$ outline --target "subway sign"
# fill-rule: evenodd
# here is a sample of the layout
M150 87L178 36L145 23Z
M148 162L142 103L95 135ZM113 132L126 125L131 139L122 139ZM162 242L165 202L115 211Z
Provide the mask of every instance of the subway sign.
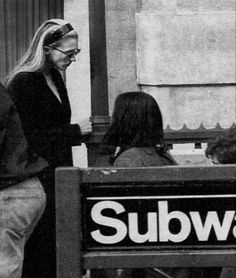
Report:
M109 247L113 249L128 248L137 249L146 247L155 249L162 248L206 248L235 247L236 241L236 194L223 194L222 192L215 194L211 192L190 195L183 192L180 194L164 194L158 195L156 190L151 194L146 194L140 195L138 190L131 190L131 194L127 193L121 194L116 190L109 189L109 196L92 194L85 197L85 205L84 218L86 222L84 226L85 245L89 248L105 248ZM149 189L147 193L151 193L153 189Z

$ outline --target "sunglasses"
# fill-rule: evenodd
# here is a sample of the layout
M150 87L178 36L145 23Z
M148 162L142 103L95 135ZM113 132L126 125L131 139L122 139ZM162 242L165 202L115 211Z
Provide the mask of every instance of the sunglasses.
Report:
M65 52L67 51L62 51L62 50L53 46L47 46L58 51L64 54L70 59L74 57L78 54L80 53L81 49L77 49L72 51Z

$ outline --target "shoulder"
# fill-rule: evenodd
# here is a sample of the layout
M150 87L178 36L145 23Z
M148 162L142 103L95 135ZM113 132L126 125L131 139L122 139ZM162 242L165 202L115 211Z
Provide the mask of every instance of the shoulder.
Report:
M35 95L37 95L37 91L41 88L42 84L41 73L37 72L20 72L12 79L7 88L8 93L14 101L16 103L20 94L22 96L20 97L35 98Z
M12 80L9 85L9 87L19 84L30 84L36 80L40 77L40 73L38 72L21 72L17 74Z
M145 166L143 163L142 155L140 152L139 148L134 147L125 151L118 156L114 163L114 166L117 167L140 167Z
M32 92L33 94L35 90L39 90L42 86L44 84L43 81L44 81L43 76L41 72L20 72L11 80L7 87L7 91L10 93L14 93L17 91L22 91L25 93L29 92L31 94Z
M175 165L176 163L170 154L166 153L162 155L157 153L157 151L152 147L141 147L139 148L131 148L124 152L115 160L114 165L114 166L119 167L135 167L162 166Z
M142 152L142 156L145 162L145 166L162 166L175 165L177 164L171 155L167 152L161 152L156 149L152 147L146 147L144 148L140 148L140 152Z

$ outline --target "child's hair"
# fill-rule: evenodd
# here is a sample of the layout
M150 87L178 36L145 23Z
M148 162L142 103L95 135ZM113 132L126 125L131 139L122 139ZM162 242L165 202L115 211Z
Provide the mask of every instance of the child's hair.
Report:
M118 146L121 148L121 152L129 148L134 147L139 147L152 146L156 148L157 145L159 145L158 149L162 151L164 150L163 134L163 124L162 115L159 107L157 103L154 98L150 95L146 93L138 91L128 92L119 95L115 102L111 125L109 129L104 138L104 144L109 145Z
M236 163L236 127L234 126L229 129L229 131L224 135L216 138L209 142L205 153L207 158L212 157L216 157L219 163L224 164L232 164Z

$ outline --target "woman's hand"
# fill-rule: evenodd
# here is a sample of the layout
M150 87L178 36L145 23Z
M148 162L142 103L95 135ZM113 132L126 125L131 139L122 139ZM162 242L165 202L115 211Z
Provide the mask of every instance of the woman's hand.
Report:
M91 119L85 119L78 123L80 127L81 133L83 135L87 135L91 133L92 131L92 124L90 120Z

